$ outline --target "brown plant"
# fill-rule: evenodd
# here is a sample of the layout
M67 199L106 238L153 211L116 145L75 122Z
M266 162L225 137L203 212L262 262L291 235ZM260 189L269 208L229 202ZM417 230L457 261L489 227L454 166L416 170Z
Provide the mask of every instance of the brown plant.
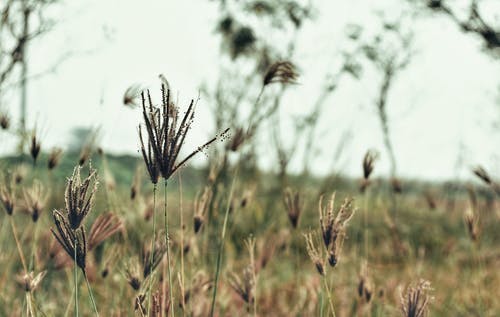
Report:
M401 310L404 317L424 317L428 315L428 306L432 298L429 293L432 289L430 286L430 282L425 280L421 279L416 285L407 287L404 295L401 295Z
M300 193L297 191L293 192L291 188L286 188L283 197L286 210L291 224L293 228L297 228L298 226L303 205L300 198Z
M39 181L35 180L31 188L27 189L23 189L24 201L24 209L31 217L33 222L37 222L38 219L44 208L47 201L48 195L44 191L42 185Z
M48 165L47 166L49 170L52 170L59 165L63 152L64 151L60 148L56 148L58 147L52 149L49 155L48 161Z
M186 137L194 118L195 103L192 99L190 104L181 121L179 123L179 116L180 110L170 100L170 92L163 83L162 86L162 105L159 109L153 105L149 90L145 93L141 92L144 123L147 132L148 138L145 143L142 133L142 127L139 125L139 136L141 144L141 151L149 174L152 182L156 184L160 174L166 180L196 154L202 151L219 138L225 136L229 130L228 128L223 132L197 148L178 163L177 160Z

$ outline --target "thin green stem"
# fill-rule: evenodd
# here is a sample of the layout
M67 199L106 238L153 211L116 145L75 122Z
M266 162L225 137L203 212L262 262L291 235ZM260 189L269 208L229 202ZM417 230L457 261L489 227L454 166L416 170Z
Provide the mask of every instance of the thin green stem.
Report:
M89 282L87 275L84 270L82 270L86 283L90 298L94 312L96 317L99 317L99 315L96 304L95 299L93 295L92 289Z
M179 184L179 209L180 217L181 239L181 251L180 249L181 257L181 267L180 282L182 286L181 290L183 291L184 289L184 235L184 231L183 208L183 200L182 181L181 172L180 170L178 174ZM181 294L182 306L182 316L186 315L185 314L185 298L184 294Z
M74 302L75 308L75 316L77 317L79 316L78 303L78 280L77 261L77 239L75 234L74 249L74 274L75 294L75 304Z
M168 277L169 287L170 305L170 309L172 317L176 316L175 315L174 311L173 296L173 292L171 274L171 266L170 249L169 226L168 216L167 209L167 185L168 183L166 178L164 181L164 208L165 230L165 239L167 251L167 261Z
M210 315L212 317L214 316L215 303L218 285L220 270L221 261L223 250L227 224L229 212L233 195L235 182L238 170L236 169L232 183L229 196L227 203L224 219L221 237L217 258L216 269L214 288L212 299Z
M364 194L364 206L363 210L364 228L364 248L365 260L368 261L368 252L369 248L368 247L369 243L368 234L368 202L369 196L368 194L369 188L367 188Z
M150 265L151 268L153 268L154 258L154 250L156 238L156 198L157 184L153 184L153 235L151 243ZM152 281L148 291L148 313L149 313L151 306L152 285ZM153 272L150 273L153 274Z

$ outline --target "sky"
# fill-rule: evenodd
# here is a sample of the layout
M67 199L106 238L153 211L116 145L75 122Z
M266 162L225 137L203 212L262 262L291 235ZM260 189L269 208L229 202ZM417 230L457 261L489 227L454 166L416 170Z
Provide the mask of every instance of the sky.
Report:
M199 0L168 1L160 0L90 0L86 1L66 1L53 10L59 18L54 29L30 47L30 74L34 77L29 86L28 105L29 109L28 126L37 125L42 134L43 148L68 145L73 127L101 127L101 144L108 152L133 154L138 152L137 127L140 121L140 111L122 106L123 93L131 84L138 83L151 89L154 97L159 97L159 74L165 74L177 95L182 106L197 97L202 83L216 80L220 56L220 41L214 30L218 15L216 2ZM423 16L413 22L416 52L409 65L398 77L390 92L388 104L389 122L400 175L404 177L439 180L470 177L470 167L481 164L494 175L500 172L497 146L500 142L500 133L493 126L500 121L499 95L500 62L484 53L479 39L472 35L464 35L448 18ZM361 174L361 160L367 149L377 149L381 155L374 172L375 176L388 175L389 161L383 147L381 131L374 105L379 76L368 68L359 82L347 77L342 79L338 89L328 100L320 122L313 172L320 174L330 173L332 168L358 178ZM287 89L281 113L285 121L312 108L312 96L318 95L324 76L338 61L341 51L349 45L345 35L345 25L356 23L371 31L377 23L377 11L389 12L401 5L396 0L374 1L365 0L337 1L313 1L318 10L316 19L306 24L298 39L297 50L294 60L300 71L300 84ZM209 102L202 97L197 108L198 114L185 147L192 148L214 135ZM332 158L340 139L347 134L351 135L337 162L332 165ZM265 147L262 151L262 167L273 168L275 159ZM291 163L291 171L301 170L301 160L297 159ZM0 148L3 152L11 150L14 145L5 142ZM17 106L8 104L15 120ZM194 164L201 164L205 159L202 154ZM8 102L17 103L13 95Z

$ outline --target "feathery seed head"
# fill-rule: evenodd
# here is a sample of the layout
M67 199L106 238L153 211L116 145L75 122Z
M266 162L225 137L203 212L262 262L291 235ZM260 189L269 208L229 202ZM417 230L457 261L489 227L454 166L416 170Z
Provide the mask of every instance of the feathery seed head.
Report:
M46 273L46 271L42 271L35 276L33 272L25 273L17 275L16 278L17 283L22 286L25 291L26 292L30 292L30 293L36 289L43 279Z
M404 295L401 295L401 310L404 317L424 317L428 315L428 305L433 298L428 294L432 289L429 281L421 279L416 285L408 287Z
M49 170L53 170L59 163L63 153L63 150L60 148L53 148L50 153L49 156L48 160L48 164L47 166Z
M38 219L45 206L48 196L49 195L45 193L41 184L38 180L35 180L32 187L28 189L23 189L24 201L24 209L27 213L31 215L33 222L37 222Z
M57 231L51 228L52 233L56 239L70 257L70 258L74 260L75 252L76 249L76 263L84 272L86 265L87 243L85 231L83 227L77 227L76 229L71 226L67 218L58 210L53 210L53 216Z
M291 225L292 224L293 228L297 228L300 218L301 213L303 206L301 201L299 191L293 192L291 188L286 188L284 194L284 202Z
M80 176L81 172L81 166L76 166L71 177L68 180L65 192L65 201L67 217L72 229L76 229L80 227L84 219L90 211L94 200L98 185L96 170L89 166L89 175L82 181Z
M294 65L288 61L279 61L272 64L268 69L263 79L263 87L273 83L291 84L295 84L298 77L299 76Z
M304 234L304 237L306 241L306 249L309 256L311 260L314 264L319 274L323 276L325 275L325 265L323 257L320 250L317 248L313 239L313 234L311 233L307 233L309 234Z
M14 181L10 175L8 176L4 176L3 182L0 185L0 201L8 215L10 216L13 214L14 208L15 198Z

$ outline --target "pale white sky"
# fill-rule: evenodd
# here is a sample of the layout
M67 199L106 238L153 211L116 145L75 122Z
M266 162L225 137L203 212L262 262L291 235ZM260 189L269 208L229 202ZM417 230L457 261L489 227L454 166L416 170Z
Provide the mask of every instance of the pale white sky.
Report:
M199 0L168 1L160 0L93 0L89 1L68 1L56 10L62 19L54 30L30 48L32 75L43 71L68 52L76 54L59 65L56 72L37 79L31 83L29 95L29 125L37 121L43 132L44 148L68 143L71 129L76 126L102 126L102 144L105 149L119 153L136 153L138 148L137 128L140 118L139 112L123 107L121 103L124 90L133 83L143 83L156 92L159 87L158 74L163 73L178 93L182 105L197 96L201 82L216 80L220 45L217 35L213 31L217 16L217 6L214 2ZM442 179L456 176L456 162L461 142L465 146L464 168L459 172L462 177L469 174L467 167L481 163L493 173L500 172L498 149L500 134L491 127L500 119L500 109L495 103L499 94L500 62L481 52L481 41L474 36L461 34L456 26L445 18L420 18L414 25L417 52L410 65L399 77L390 94L388 108L393 141L401 175L408 177ZM358 23L370 29L376 20L374 10L389 10L402 0L373 1L365 0L343 1L315 1L318 11L317 19L307 24L298 40L298 50L294 60L301 72L300 85L288 89L282 113L285 119L311 108L326 73L339 60L340 52L347 44L344 29L347 23ZM379 78L368 68L361 82L347 78L327 102L327 109L320 124L319 153L313 165L315 173L325 173L331 166L331 158L342 134L351 129L352 136L336 168L341 168L351 175L361 175L360 165L364 152L369 148L378 149L382 154L374 175L384 175L390 169L373 103ZM208 100L199 101L198 114L187 145L194 146L206 139L213 133ZM292 161L292 169L301 165ZM264 165L271 161L266 159L264 150Z

